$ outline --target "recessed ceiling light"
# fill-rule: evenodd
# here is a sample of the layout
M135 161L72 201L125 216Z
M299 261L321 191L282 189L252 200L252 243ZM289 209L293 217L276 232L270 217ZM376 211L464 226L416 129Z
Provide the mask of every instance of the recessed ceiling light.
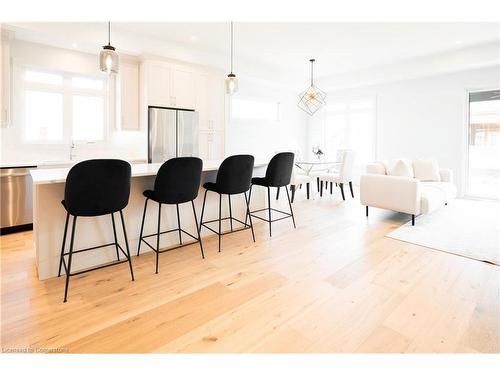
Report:
M197 36L193 35L190 37L190 39L192 42L196 42L198 40Z
M71 44L72 48L77 48L78 46L78 44L77 43L73 43Z

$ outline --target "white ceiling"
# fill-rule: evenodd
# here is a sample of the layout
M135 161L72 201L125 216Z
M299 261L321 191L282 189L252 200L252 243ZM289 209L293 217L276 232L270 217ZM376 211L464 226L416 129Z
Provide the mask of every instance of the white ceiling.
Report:
M315 70L317 78L379 66L442 52L455 50L500 40L500 27L498 23L236 23L234 27L235 51L235 73L266 78L274 77L279 81L299 78L306 82L309 72L308 58L316 58ZM112 23L112 44L120 51L132 54L153 54L217 67L228 71L229 59L229 23L174 23ZM6 26L16 32L16 38L70 48L76 42L78 49L91 52L99 49L107 41L107 29L105 23L15 23Z

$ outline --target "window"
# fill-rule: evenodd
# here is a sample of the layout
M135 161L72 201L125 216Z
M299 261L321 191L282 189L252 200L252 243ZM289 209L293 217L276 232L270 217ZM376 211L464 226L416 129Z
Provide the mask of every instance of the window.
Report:
M30 143L66 143L70 140L79 141L95 141L104 140L107 121L106 78L85 76L61 72L47 71L25 67L20 67L19 74L20 79L16 81L21 108L24 140Z
M233 96L231 100L231 118L237 120L258 120L279 121L279 103L277 102L250 98L238 97Z
M325 109L324 132L324 152L331 158L336 158L336 151L344 149L351 149L355 151L355 164L358 168L362 168L375 157L375 123L376 119L375 104L375 98L369 98L348 100L338 100L330 98L331 104L327 104Z
M474 92L469 94L469 112L468 135L468 176L467 193L471 195L485 198L500 199L500 90L486 91Z

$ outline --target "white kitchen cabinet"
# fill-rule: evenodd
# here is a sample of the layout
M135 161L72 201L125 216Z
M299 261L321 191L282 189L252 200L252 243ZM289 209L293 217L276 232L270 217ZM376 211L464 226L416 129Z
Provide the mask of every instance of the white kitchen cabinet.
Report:
M119 77L120 119L120 128L123 130L139 130L139 68L138 64L121 62L120 67Z
M224 146L225 142L225 137L224 133L220 132L206 131L200 131L199 140L199 155L201 159L208 160L222 160L225 156L225 150Z
M224 83L223 78L213 74L200 74L197 79L197 104L196 109L199 113L200 119L200 129L205 130L220 131L224 131L225 127L224 98Z
M163 107L175 106L172 102L171 91L170 93L171 83L171 67L165 64L157 63L147 63L146 69L147 81L146 83L147 105L152 106L165 106Z
M195 73L184 68L175 66L171 71L171 82L170 99L171 105L177 108L190 109L195 109L196 105L196 94Z

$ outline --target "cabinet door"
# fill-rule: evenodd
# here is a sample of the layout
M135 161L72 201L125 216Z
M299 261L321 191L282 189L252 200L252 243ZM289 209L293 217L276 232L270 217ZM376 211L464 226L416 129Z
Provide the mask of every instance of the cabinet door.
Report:
M119 80L120 78L120 105L121 115L120 119L121 125L121 129L126 130L139 130L139 68L137 64L129 63L122 63L120 66Z
M170 93L171 79L171 70L168 66L160 64L150 63L147 68L147 87L148 105L153 106L171 106L171 97Z
M224 143L225 145L225 138L224 133L212 133L211 135L211 139L209 143L210 159L215 160L222 160L225 156Z
M224 102L225 98L224 89L224 81L223 77L216 75L212 75L209 77L208 90L208 128L217 131L224 131L225 127L225 109Z
M199 157L203 160L210 160L209 149L209 141L211 134L207 132L200 131L199 136Z
M172 81L170 97L171 105L178 108L194 109L196 105L196 92L195 77L194 73L187 70L179 67L175 67L172 71Z
M209 116L208 93L208 76L205 74L198 74L196 81L196 110L199 114L199 127L200 131L207 130L209 129Z

